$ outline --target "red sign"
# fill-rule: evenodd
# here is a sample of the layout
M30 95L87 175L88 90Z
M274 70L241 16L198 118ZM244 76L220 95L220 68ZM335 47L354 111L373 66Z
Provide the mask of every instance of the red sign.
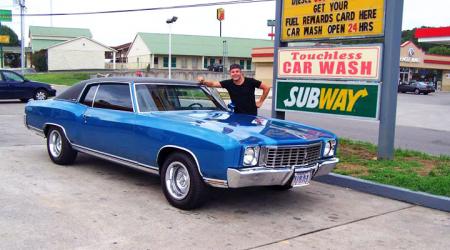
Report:
M311 48L299 47L284 48L279 50L278 78L295 78L318 79L375 80L380 80L381 58L381 45L359 45L357 46L327 47L315 47Z
M224 9L222 8L218 8L217 11L217 20L222 21L224 20Z

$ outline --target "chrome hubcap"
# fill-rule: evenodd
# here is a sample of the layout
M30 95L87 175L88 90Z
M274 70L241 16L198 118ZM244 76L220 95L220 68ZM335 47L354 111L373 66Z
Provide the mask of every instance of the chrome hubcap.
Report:
M55 157L55 158L60 156L62 147L62 139L60 134L59 131L55 130L52 130L49 136L49 149L52 156Z
M45 93L41 91L37 92L35 97L36 97L37 100L45 100L46 98L46 93Z
M178 200L184 199L187 195L189 191L190 185L190 178L189 173L185 165L180 162L172 162L168 167L166 172L165 177L166 186L170 195L174 198Z

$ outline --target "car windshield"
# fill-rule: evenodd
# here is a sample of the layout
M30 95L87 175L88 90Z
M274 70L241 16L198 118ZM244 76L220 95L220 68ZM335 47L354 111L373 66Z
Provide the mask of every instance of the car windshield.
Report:
M422 86L426 86L427 85L423 82L417 82L418 85Z
M139 109L140 112L162 111L185 110L225 110L212 96L206 93L201 87L193 86L167 85L147 84L136 84L136 92Z

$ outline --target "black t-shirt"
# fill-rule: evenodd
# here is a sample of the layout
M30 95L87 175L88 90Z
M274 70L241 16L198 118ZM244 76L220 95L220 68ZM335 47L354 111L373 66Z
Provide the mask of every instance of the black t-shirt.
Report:
M253 115L257 115L257 110L255 98L255 88L259 88L262 82L252 78L244 78L243 84L239 85L234 84L233 79L225 80L220 82L221 86L227 90L230 95L231 101L234 103L235 107L234 113L240 113Z

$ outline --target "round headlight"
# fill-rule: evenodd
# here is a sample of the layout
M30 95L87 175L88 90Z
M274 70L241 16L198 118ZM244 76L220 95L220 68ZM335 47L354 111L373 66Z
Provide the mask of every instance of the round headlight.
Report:
M249 166L254 166L257 164L258 160L259 148L257 147L248 147L245 149L243 161L244 165Z

